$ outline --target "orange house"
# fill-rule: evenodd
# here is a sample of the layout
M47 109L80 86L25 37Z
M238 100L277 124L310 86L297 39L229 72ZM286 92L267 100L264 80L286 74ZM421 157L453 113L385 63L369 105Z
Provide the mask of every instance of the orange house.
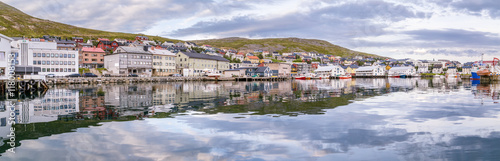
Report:
M243 60L248 61L250 61L252 63L259 63L259 59L260 60L257 56L248 56Z

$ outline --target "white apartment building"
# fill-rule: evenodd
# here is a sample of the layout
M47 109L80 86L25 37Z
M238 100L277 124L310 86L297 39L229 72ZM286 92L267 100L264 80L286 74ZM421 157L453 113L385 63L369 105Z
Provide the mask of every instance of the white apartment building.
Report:
M8 62L9 56L11 53L11 45L10 43L14 40L2 34L0 34L0 79L7 79L7 77L6 73L8 73Z
M18 64L16 65L29 67L31 66L40 68L39 75L53 74L57 76L63 76L68 75L74 73L78 73L78 51L68 50L57 50L57 42L39 42L24 40L19 40L11 43L12 47L13 47L12 52L18 55Z
M356 76L383 76L385 72L385 68L382 66L363 66L356 69Z

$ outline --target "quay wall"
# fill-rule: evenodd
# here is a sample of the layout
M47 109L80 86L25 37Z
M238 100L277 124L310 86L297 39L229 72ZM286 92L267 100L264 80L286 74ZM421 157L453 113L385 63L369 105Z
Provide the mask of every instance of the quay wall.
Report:
M292 79L291 77L244 77L240 78L236 77L231 78L223 77L217 77L219 78L211 77L96 77L79 77L77 78L47 78L46 83L50 85L59 84L97 84L102 83L106 84L113 83L127 83L150 82L177 82L198 81L282 81Z

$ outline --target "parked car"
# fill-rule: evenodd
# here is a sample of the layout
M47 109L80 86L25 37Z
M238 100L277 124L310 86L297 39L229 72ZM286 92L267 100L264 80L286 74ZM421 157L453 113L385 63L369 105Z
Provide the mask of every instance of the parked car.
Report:
M55 74L47 74L46 77L49 78L54 78L55 76Z
M98 77L98 76L92 73L84 73L83 76L86 77Z
M175 77L182 77L182 75L180 74L171 74L168 76Z
M77 73L72 74L65 76L67 77L81 77L81 75Z
M129 74L128 77L138 77L138 75L136 74Z

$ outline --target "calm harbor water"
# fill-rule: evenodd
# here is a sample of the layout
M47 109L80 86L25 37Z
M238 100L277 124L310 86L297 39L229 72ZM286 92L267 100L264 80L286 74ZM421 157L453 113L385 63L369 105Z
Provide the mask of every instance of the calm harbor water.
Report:
M16 103L16 144L15 153L8 152L7 138L9 125L2 123L0 136L5 139L0 149L0 160L80 160L84 161L137 160L393 160L498 160L500 156L500 105L499 100L500 84L481 84L453 79L408 79L390 78L386 79L323 80L299 80L280 82L179 82L156 84L105 85L72 85L55 87L37 97ZM4 108L0 113L0 118L8 116L9 109Z

